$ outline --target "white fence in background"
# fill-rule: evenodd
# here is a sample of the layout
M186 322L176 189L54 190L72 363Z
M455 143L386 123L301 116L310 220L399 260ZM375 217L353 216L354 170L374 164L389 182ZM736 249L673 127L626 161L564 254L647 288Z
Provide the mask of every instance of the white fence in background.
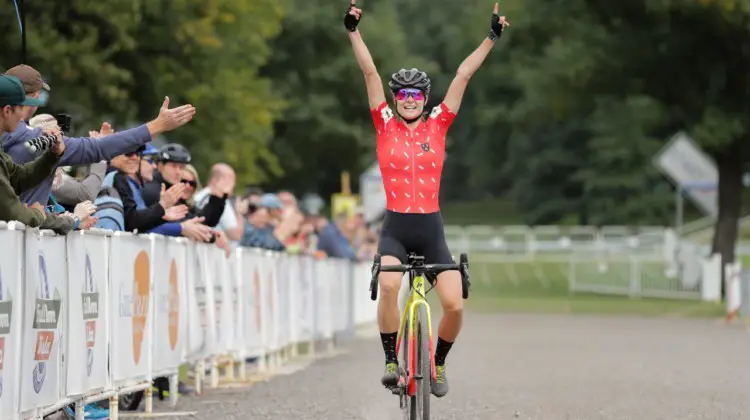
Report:
M691 299L717 302L721 300L721 264L711 253L710 245L701 245L680 239L671 228L648 226L639 227L611 226L596 227L590 226L446 226L446 236L452 253L469 252L473 279L488 284L495 282L505 283L505 287L533 288L560 291L623 295L634 297L653 297L673 299ZM736 253L740 261L750 254L750 245L746 242L737 244ZM737 290L737 275L733 274L728 280L733 286L729 293L736 297L743 292ZM735 313L741 305L738 298L726 303L728 313ZM742 264L732 266L732 274L741 269Z
M151 410L151 379L168 375L174 403L177 370L185 361L195 364L198 389L207 373L211 387L219 384L218 370L223 367L229 380L246 380L246 358L257 357L260 375L297 355L300 345L306 343L310 354L333 348L338 340L352 338L355 327L375 321L377 304L368 298L370 265L330 259L324 260L239 248L229 258L215 245L190 243L180 238L102 231L75 232L64 237L13 223L0 223L0 338L0 420L35 419L74 403L77 418L83 418L83 404L105 399L110 401L110 418L117 419L117 396L145 389L147 412Z
M672 229L658 226L627 227L623 226L534 226L511 225L505 226L483 226L479 225L463 226L454 226L448 225L445 229L449 245L454 253L465 252L478 253L524 255L573 253L578 252L596 252L600 253L615 252L662 252L665 257L673 253L677 244L677 237Z

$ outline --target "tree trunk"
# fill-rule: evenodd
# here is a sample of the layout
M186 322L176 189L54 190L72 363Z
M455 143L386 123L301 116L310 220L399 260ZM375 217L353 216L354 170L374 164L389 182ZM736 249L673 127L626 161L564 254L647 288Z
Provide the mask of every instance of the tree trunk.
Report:
M725 297L724 270L725 264L733 263L735 258L735 246L738 235L738 223L741 212L742 194L742 139L736 139L721 152L715 155L719 175L718 190L718 219L716 224L712 247L712 253L720 253L722 265L721 278L722 297Z

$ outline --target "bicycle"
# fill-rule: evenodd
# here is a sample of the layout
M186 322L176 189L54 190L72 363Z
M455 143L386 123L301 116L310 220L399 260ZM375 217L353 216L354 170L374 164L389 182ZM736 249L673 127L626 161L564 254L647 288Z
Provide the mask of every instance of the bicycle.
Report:
M400 377L399 384L390 390L399 397L399 405L406 419L417 420L429 420L431 385L431 379L436 381L436 375L430 306L426 300L426 294L435 287L437 279L436 272L457 270L461 273L462 287L462 299L468 299L470 284L467 253L460 254L460 264L424 264L424 257L411 252L408 256L408 264L381 266L381 258L379 254L375 256L372 272L372 279L370 284L371 300L377 300L378 278L379 272L409 272L409 296L401 316L400 325L397 338L396 351L403 350L399 371L406 374ZM435 278L430 280L432 287L425 291L425 279L431 275ZM401 347L402 339L406 343Z

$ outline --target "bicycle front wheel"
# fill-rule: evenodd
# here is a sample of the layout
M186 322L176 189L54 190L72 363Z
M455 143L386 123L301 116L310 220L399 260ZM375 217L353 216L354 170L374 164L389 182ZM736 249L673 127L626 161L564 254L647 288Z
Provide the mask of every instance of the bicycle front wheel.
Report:
M418 313L417 328L416 351L417 355L416 360L417 371L415 376L418 378L416 382L416 402L420 409L420 420L429 420L430 416L430 406L431 384L432 371L431 356L429 341L430 333L428 326L426 308L424 305L419 305Z

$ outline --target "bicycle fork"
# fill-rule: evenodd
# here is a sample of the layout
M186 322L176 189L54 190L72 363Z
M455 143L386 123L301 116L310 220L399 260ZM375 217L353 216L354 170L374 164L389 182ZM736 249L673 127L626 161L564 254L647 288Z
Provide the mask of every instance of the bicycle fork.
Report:
M428 339L428 346L430 357L430 375L431 379L436 380L436 369L434 355L434 346L431 317L430 304L423 299L416 300L411 295L406 304L400 327L396 345L396 354L399 354L407 320L409 321L409 328L408 353L409 357L406 382L407 392L408 396L414 396L416 392L416 380L421 380L425 378L416 375L417 352L416 343L417 330L416 314L419 305L424 305L427 319L422 321L427 323L428 337L422 337Z

